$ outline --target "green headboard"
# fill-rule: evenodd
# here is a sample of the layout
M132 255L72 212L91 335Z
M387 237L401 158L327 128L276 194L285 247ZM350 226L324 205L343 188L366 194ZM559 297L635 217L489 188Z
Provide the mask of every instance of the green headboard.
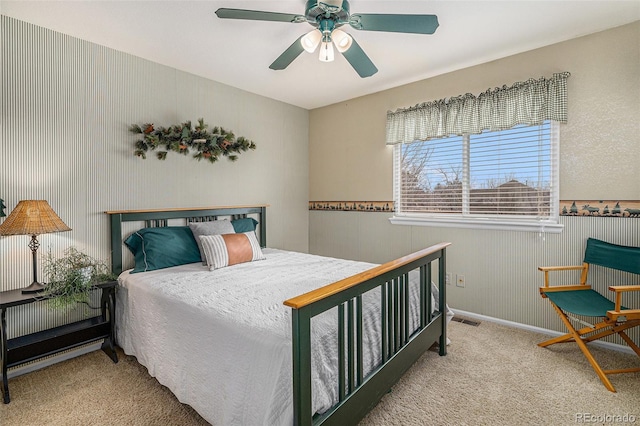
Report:
M126 237L123 233L122 223L127 222L140 222L141 227L157 227L168 226L168 220L184 219L185 223L194 222L200 222L216 220L220 217L228 217L232 219L254 217L259 221L257 232L261 247L266 247L266 205L254 206L209 207L195 208L182 208L139 210L107 211L105 212L110 218L111 263L113 273L120 274L123 269L123 241Z

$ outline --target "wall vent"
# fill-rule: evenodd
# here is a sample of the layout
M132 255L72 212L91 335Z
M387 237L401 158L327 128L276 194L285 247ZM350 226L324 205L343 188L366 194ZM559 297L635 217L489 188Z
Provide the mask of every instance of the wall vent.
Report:
M454 321L469 325L473 326L477 326L481 323L480 322L462 318L453 316L452 321Z

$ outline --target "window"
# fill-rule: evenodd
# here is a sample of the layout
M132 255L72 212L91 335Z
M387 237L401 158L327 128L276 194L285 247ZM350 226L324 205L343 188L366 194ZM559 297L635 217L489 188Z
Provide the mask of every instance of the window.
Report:
M543 124L531 126L523 125L500 131L485 131L479 134L458 136L394 145L394 195L396 206L396 216L392 219L392 223L427 224L470 227L489 227L505 229L529 229L540 231L560 232L562 226L557 224L558 212L558 123L546 120Z

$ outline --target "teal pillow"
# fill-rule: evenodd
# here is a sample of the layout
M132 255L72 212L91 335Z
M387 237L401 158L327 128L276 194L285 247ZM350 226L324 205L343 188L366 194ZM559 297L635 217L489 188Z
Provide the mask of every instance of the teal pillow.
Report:
M231 222L236 233L242 233L254 231L256 230L256 227L259 222L252 218L242 218L240 219L236 219L231 221Z
M135 261L135 267L131 273L150 271L191 263L201 262L201 255L192 232L188 226L173 226L169 227L143 228L135 232L125 239L124 243L134 255Z

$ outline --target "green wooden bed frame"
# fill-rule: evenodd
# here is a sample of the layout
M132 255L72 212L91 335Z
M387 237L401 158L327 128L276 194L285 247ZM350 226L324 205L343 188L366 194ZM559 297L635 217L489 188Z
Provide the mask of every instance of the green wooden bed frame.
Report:
M439 346L439 355L446 356L446 316L443 308L432 313L431 298L432 264L437 261L438 269L439 307L446 307L445 273L446 269L446 249L451 243L440 243L310 292L282 302L292 310L293 385L294 425L355 425L371 410L418 358L436 342ZM205 221L225 217L235 218L254 217L259 221L257 232L262 247L266 247L266 205L256 206L216 207L184 209L108 211L111 229L112 271L118 275L123 270L123 222L143 222L145 227L168 226L168 220ZM338 314L339 402L321 415L312 414L311 375L311 318L336 307ZM367 375L363 375L362 342L362 295L373 288L380 288L382 344L382 363ZM409 271L419 270L420 290L420 325L413 333L409 328Z

